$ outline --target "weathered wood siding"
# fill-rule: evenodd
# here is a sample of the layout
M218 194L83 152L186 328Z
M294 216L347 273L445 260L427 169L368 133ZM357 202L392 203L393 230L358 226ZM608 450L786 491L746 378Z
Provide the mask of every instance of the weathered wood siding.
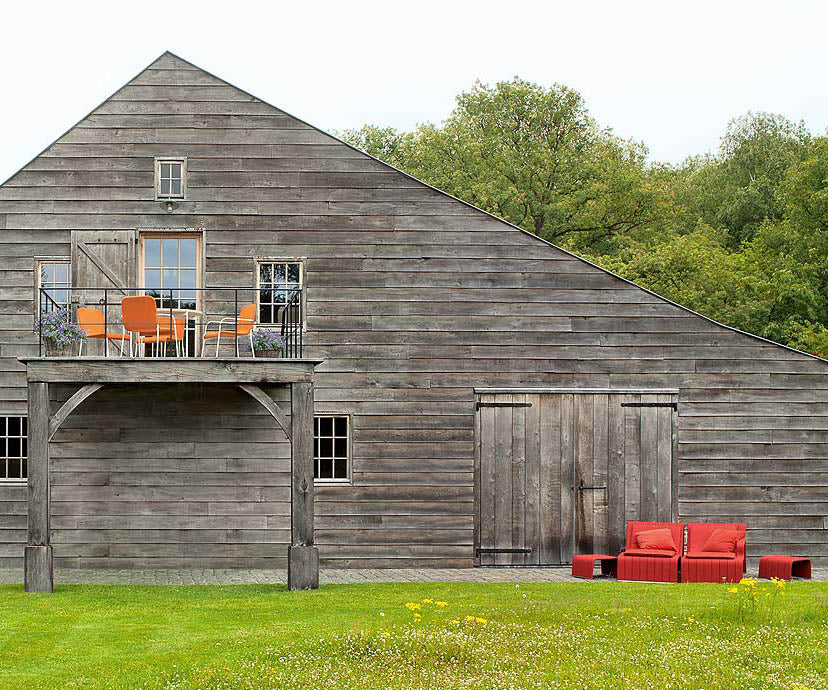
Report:
M472 565L473 555L474 386L679 388L679 513L684 520L747 521L749 554L800 552L828 564L828 364L717 326L406 177L170 55L163 56L0 188L0 410L25 414L25 385L17 356L36 353L32 325L33 256L70 255L70 231L204 227L206 242L205 284L251 286L255 256L306 257L308 356L326 358L316 379L317 411L353 415L353 484L317 490L317 536L323 563L330 565ZM116 542L94 543L111 513L102 505L101 527L73 528L70 515L55 540L58 557L118 566L120 557L161 566L172 554L191 553L194 561L239 557L239 564L258 563L265 546L249 542L215 539L213 548L175 543L175 523L142 542L137 522ZM114 496L114 486L94 483L116 473L95 462L93 441L67 440L84 429L71 426L54 451L91 464L54 488L80 511L88 495ZM187 155L189 199L168 215L153 198L153 157ZM0 559L20 560L25 525L25 488L0 486ZM236 428L205 457L177 457L175 448L196 449L186 437L205 428L195 420L170 436L169 465L155 470L163 477L209 459L230 462L222 451L245 430ZM111 454L142 461L132 449L126 415ZM172 489L135 484L129 493L153 515L150 497ZM203 414L224 416L230 400L199 401ZM229 476L226 490L265 494L280 487L245 487ZM206 483L209 472L189 486L206 497L221 488ZM220 439L224 426L210 426L210 439ZM88 419L89 433L108 427ZM181 507L206 503L187 497Z
M157 386L144 384L105 387L82 404L56 434L51 447L52 540L57 565L83 567L181 567L191 565L214 568L285 566L290 533L290 445L286 434L256 401L233 386L209 385ZM71 387L54 386L53 405L58 405L75 390ZM290 399L283 388L274 388L273 397L284 402Z

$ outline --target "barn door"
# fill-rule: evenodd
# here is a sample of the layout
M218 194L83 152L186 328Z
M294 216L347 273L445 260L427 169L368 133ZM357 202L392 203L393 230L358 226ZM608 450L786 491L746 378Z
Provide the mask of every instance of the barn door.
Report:
M134 293L136 282L136 233L132 231L73 231L71 237L71 256L73 299L74 307L84 306L106 311L106 319L110 330L118 330L120 322L120 302L123 297ZM89 344L88 354L103 354L103 345L100 340Z
M677 411L676 395L670 394L623 394L585 394L577 396L575 415L575 457L573 503L574 540L566 560L571 561L572 553L606 553L617 554L624 545L627 520L670 521L673 516L673 452Z
M604 552L617 553L623 545L626 520L670 520L673 514L672 461L675 430L675 396L670 394L598 393L572 391L539 394L501 393L480 395L477 402L476 509L475 558L478 565L551 565L569 563L575 553Z

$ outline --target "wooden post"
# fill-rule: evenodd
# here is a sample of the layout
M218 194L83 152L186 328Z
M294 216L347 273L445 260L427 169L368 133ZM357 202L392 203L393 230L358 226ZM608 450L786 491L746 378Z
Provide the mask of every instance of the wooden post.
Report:
M24 553L24 589L28 592L53 592L53 562L50 538L49 436L49 384L40 382L28 382L28 389L28 538Z
M314 544L314 509L313 432L314 394L313 383L291 383L291 544L288 551L288 586L289 590L318 588L319 578L319 560L318 551Z

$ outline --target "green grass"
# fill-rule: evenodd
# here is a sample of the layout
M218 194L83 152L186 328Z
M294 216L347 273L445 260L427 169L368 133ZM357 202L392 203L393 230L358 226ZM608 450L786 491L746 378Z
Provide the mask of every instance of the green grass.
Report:
M758 612L740 620L733 595L722 585L641 585L621 583L523 584L453 584L328 585L316 592L289 592L274 586L140 587L116 586L62 586L52 596L24 594L19 586L0 586L0 688L146 687L150 688L383 687L569 687L828 688L828 583L794 583L769 607L770 597L763 599ZM405 602L420 602L422 619L416 622ZM428 598L448 602L444 609L421 601ZM487 620L485 624L464 619L468 614Z

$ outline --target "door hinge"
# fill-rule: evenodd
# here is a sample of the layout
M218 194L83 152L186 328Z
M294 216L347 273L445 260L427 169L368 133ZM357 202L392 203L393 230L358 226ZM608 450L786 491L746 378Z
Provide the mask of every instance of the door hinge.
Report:
M525 402L482 402L478 401L476 404L476 410L485 407L494 407L498 408L503 407L531 407L533 403Z
M621 407L653 408L668 407L677 411L678 407L678 402L622 402Z
M582 486L584 485L578 487L579 492L580 491L589 490L606 490L608 486L604 485Z

